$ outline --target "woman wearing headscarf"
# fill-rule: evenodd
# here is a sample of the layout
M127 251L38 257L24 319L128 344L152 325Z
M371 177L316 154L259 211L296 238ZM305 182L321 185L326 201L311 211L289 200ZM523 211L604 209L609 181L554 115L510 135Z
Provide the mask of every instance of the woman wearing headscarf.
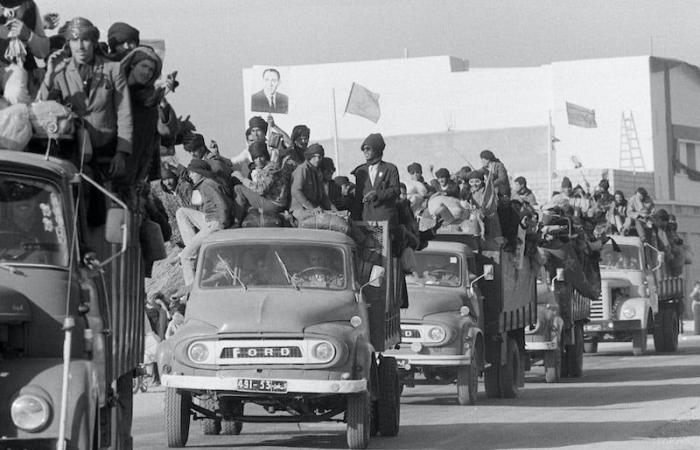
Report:
M47 62L47 71L37 96L38 100L56 100L65 105L70 105L71 109L83 122L89 134L93 155L90 163L98 182L122 180L126 173L126 159L132 153L133 123L129 90L119 63L108 60L102 53L98 45L99 31L88 19L77 17L67 23L64 35L69 45L69 51L60 50L51 55Z
M128 186L138 185L147 180L158 179L160 170L160 135L172 140L177 133L177 119L172 109L163 96L163 88L155 88L155 81L160 77L162 69L162 61L151 47L142 46L136 48L130 52L122 59L121 64L129 89L133 121L133 149L126 162L126 177L125 181Z

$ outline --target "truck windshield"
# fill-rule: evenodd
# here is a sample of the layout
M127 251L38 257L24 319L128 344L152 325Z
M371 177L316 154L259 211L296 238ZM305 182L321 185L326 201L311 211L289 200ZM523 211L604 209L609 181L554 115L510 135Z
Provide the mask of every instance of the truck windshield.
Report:
M458 254L442 253L433 253L424 251L416 252L416 269L413 273L406 276L406 283L435 286L448 286L453 287L460 286L462 282L462 274L461 259Z
M253 287L289 287L298 289L307 288L341 290L346 288L347 277L344 253L341 248L328 245L289 243L278 243L272 244L256 243L254 244L221 244L208 247L204 252L199 286L205 288L240 287L246 289Z
M0 263L11 264L51 265L64 267L68 265L68 247L62 198L55 186L45 181L32 178L0 173Z
M639 247L632 245L618 245L620 252L614 250L611 242L609 241L603 248L601 252L601 259L600 266L604 269L629 270L640 270L640 251Z

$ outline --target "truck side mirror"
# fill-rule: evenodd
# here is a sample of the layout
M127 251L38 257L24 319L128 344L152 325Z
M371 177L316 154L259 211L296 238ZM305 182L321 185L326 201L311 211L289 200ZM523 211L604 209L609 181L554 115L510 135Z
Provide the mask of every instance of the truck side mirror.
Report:
M381 266L375 265L372 268L370 275L370 281L365 285L371 285L369 286L380 288L382 280L385 275L385 268Z
M105 240L112 244L122 244L125 224L124 210L120 208L110 208L107 213L105 228Z

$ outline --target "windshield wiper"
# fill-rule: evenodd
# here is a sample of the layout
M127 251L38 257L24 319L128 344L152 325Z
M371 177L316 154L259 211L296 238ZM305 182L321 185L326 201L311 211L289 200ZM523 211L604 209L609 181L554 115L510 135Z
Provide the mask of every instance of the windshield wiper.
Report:
M274 252L274 253L278 261L289 284L293 286L295 289L300 290L300 288L294 281L292 277L291 277L287 268L277 251Z
M223 263L226 270L231 277L234 281L238 281L243 288L247 291L247 287L243 282L241 278L231 269L229 264L222 258L220 254L216 254L221 263Z

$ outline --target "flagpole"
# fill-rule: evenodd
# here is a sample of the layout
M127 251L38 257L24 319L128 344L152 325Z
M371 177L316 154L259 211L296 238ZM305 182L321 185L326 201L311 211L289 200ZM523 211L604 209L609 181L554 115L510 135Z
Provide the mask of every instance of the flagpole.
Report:
M553 139L552 122L552 118L551 109L549 109L548 126L548 132L547 155L547 187L548 185L547 202L552 195L553 189L552 177L553 173Z
M332 91L332 96L333 118L333 127L334 131L333 138L334 145L335 163L336 169L338 174L342 173L341 172L341 166L339 157L338 128L337 120L336 101L335 89L333 86Z

